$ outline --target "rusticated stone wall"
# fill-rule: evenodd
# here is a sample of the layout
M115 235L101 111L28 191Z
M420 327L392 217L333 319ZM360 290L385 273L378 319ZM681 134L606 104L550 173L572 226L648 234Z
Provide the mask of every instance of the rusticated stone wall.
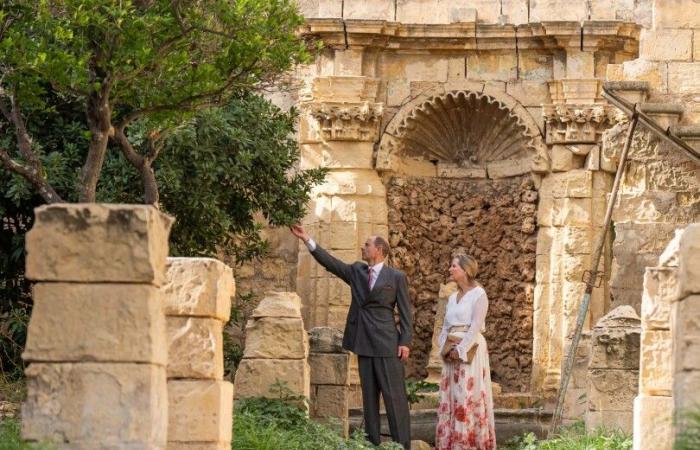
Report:
M486 323L486 335L494 381L510 391L526 391L529 387L532 359L532 321L535 268L537 194L529 177L517 177L497 180L475 179L395 178L389 182L388 193L390 241L393 248L392 263L408 274L411 301L415 309L413 356L409 365L409 375L424 377L429 356L439 288L448 276L448 266L452 253L462 250L474 256L480 264L479 280L489 295L490 305Z

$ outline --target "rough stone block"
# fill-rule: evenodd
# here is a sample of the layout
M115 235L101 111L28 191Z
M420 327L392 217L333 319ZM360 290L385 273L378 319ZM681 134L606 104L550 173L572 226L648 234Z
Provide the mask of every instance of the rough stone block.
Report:
M70 443L71 448L100 448L161 449L165 447L168 408L165 367L150 364L72 363L59 364L33 363L24 371L27 377L27 398L22 411L22 437L28 440L45 440L60 443Z
M657 61L688 61L692 59L693 30L675 30L671 29L655 30L648 30L642 29L640 37L640 57L648 60Z
M547 83L543 81L527 80L520 80L516 81L509 81L506 86L506 92L520 102L523 106L530 107L539 107L543 104L549 103L549 89Z
M395 0L345 0L344 4L343 15L344 19L355 19L378 20L394 21L395 17Z
M622 64L622 76L624 80L644 81L648 82L652 90L661 93L666 93L668 89L668 67L666 62L649 61L641 58L631 61L627 61Z
M604 329L595 328L593 331L593 337L592 356L589 368L612 369L638 369L640 361L640 330L637 328L602 328Z
M464 0L455 2L454 0L398 0L396 3L396 21L406 24L446 24L458 22L474 22L477 18L477 11L471 3L475 1ZM485 10L485 14L492 11ZM489 5L493 11L493 5ZM480 1L484 4L484 0Z
M181 316L211 317L227 322L230 316L231 299L235 294L235 288L232 269L218 260L209 258L168 258L167 281L163 288L165 299L166 315Z
M29 325L26 345L23 357L26 361L61 362L75 362L88 361L153 363L163 366L168 362L162 295L156 286L145 284L89 284L67 283L36 283L33 288L34 307Z
M335 354L327 353L312 353L309 357L309 363L311 370L311 384L328 385L347 385L349 382L349 355L346 353L339 353Z
M664 0L660 2L657 0L653 11L654 29L669 28L700 28L700 3L694 0Z
M173 219L151 206L110 204L53 204L40 207L35 210L35 224L26 236L26 277L36 281L111 282L146 283L161 285L165 280L165 267L168 250L168 236Z
M670 311L671 303L677 299L678 293L677 268L647 267L645 272L641 311L642 326L646 329L659 329L661 330L670 328Z
M362 76L363 53L363 49L343 49L335 51L334 66L334 75L339 76Z
M697 94L700 90L700 62L672 62L668 64L668 87L669 91L675 94Z
M551 152L551 167L553 172L566 172L582 168L585 158L584 156L575 155L566 145L553 145Z
M168 343L169 341L167 373L169 378L221 379L223 375L223 322L216 319L169 316L167 320Z
M591 254L594 245L594 241L593 239L596 234L593 228L587 227L577 227L569 226L563 229L564 234L563 238L564 250L568 255L582 255Z
M566 55L566 76L570 79L587 79L594 78L595 72L594 52L569 49Z
M634 10L637 2L634 0L592 0L590 3L590 20L621 20L629 22L634 22Z
M516 25L525 24L528 22L528 0L501 0L501 18L504 23Z
M249 358L295 359L307 358L308 354L308 337L301 318L262 317L253 320L249 320L246 329L246 341L244 357Z
M349 390L347 386L335 386L319 385L314 387L314 391L315 397L312 401L313 405L313 415L316 417L329 417L342 418L347 417L348 411L348 404Z
M270 388L278 381L285 382L292 392L310 398L310 367L305 359L294 360L290 359L281 360L267 359L250 359L244 358L237 369L235 381L235 398L240 398L260 396L271 398L279 397L274 392L270 392Z
M583 227L591 225L592 207L592 203L590 198L565 198L563 199L555 199L552 214L552 224L556 226L565 226Z
M167 384L169 417L168 422L168 442L230 442L232 438L233 386L230 382L225 381L201 380L169 380Z
M586 430L590 430L603 427L607 429L618 430L631 435L633 428L633 413L631 410L627 411L592 411L590 410L586 412L584 419Z
M622 370L595 369L589 370L589 393L588 398L590 411L627 411L631 412L633 408L633 401L637 393L639 372L635 370L620 369Z
M679 299L690 294L700 294L700 224L690 224L684 231L680 241L679 250L679 267L678 278L680 289Z
M673 421L673 398L656 396L640 395L634 399L634 415L633 448L641 450L671 450L673 447L674 436Z
M588 12L585 2L571 2L567 0L530 0L530 23L549 21L574 21L579 22L584 20L588 20Z
M301 305L301 299L295 292L267 292L264 297L252 313L251 318L269 317L284 318L297 318L301 317L300 309Z
M530 171L530 159L519 159L517 160L505 160L489 163L487 166L487 173L489 178L494 179L505 178L520 175Z
M467 78L473 80L492 80L507 81L517 79L517 56L514 51L506 53L487 53L471 54L467 56Z
M700 401L700 371L679 371L674 374L673 387L674 411L687 411L691 408L696 408Z
M330 327L316 327L309 330L309 337L310 351L313 353L341 353L345 351L342 348L342 342L343 334L341 330Z
M671 395L673 379L672 337L670 331L666 330L646 330L642 333L640 355L640 382L639 387L641 393L649 395Z

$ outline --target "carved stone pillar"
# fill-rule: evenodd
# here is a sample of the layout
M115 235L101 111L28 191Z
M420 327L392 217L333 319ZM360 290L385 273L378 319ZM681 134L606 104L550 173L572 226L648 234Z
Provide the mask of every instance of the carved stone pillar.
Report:
M375 102L379 85L378 80L366 77L336 76L315 78L302 103L302 117L300 126L301 160L302 167L327 167L329 171L324 184L315 188L309 212L303 223L317 243L345 262L352 263L360 258L360 248L368 236L381 235L387 238L387 212L385 188L373 167L373 147L377 138L383 104ZM336 277L327 272L314 261L304 248L300 253L297 284L299 293L304 301L303 311L306 327L330 326L343 330L351 298L349 287Z

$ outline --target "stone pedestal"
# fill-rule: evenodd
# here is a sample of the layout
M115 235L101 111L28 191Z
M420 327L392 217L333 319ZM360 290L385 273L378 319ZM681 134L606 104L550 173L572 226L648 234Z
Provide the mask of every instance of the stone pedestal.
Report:
M349 432L349 417L348 413L350 393L349 389L350 361L349 354L342 349L342 332L330 327L318 327L309 330L310 342L310 352L309 357L311 392L311 416L319 420L333 425L338 424L341 435L347 437Z
M280 392L275 391L275 385L282 384L291 391L291 395L310 398L310 369L308 361L309 351L308 339L301 316L301 298L294 293L286 292L268 292L254 311L246 327L246 344L243 358L238 368L235 379L235 398L259 397L279 398Z
M167 281L164 288L169 356L167 368L169 410L168 449L194 448L212 450L230 447L232 435L233 385L223 379L223 328L230 315L231 299L236 292L231 268L217 260L209 258L168 258Z
M165 449L168 411L165 367L167 360L166 325L160 285L164 282L169 230L173 220L149 205L55 204L37 208L35 224L27 235L27 277L38 282L34 287L35 308L30 322L24 359L29 363L27 370L27 399L23 406L22 435L28 441L49 441L59 448L100 448Z
M640 320L633 308L629 306L622 306L615 309L599 320L592 331L590 360L588 366L588 411L586 411L585 420L587 430L602 426L618 428L630 434L633 426L633 401L638 391L639 366Z

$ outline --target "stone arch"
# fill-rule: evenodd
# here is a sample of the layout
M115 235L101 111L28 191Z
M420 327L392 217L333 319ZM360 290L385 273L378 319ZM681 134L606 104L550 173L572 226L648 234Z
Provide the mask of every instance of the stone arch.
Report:
M483 169L489 172L488 178L523 174L531 171L538 173L549 171L549 160L542 132L530 113L514 98L505 93L476 82L469 82L452 90L436 87L419 95L402 107L386 126L379 143L375 164L379 172L402 172L403 163L409 160L416 164L440 161L469 169Z

